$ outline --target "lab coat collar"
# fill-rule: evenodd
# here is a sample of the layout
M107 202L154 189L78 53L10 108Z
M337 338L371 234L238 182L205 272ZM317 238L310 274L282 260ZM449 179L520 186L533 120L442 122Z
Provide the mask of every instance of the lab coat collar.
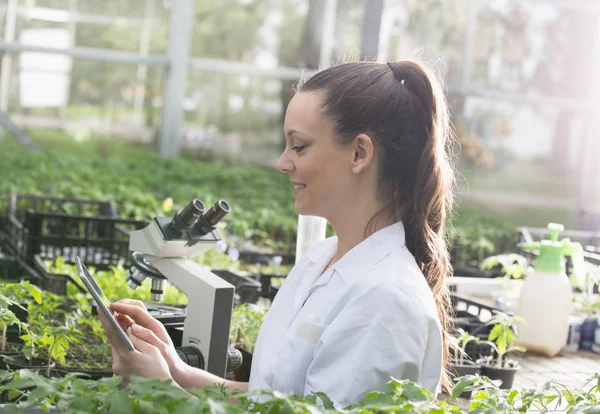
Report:
M405 245L405 230L402 222L397 222L374 233L347 253L336 263L332 266L335 270L346 283L351 283L358 278L364 277L369 270L389 254L399 250ZM337 246L337 237L335 241L335 246Z

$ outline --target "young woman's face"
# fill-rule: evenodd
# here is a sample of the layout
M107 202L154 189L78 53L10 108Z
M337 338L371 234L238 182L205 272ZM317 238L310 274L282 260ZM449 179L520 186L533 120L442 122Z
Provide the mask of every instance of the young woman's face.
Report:
M299 92L294 97L287 108L284 127L286 138L286 148L277 163L277 169L289 175L292 183L295 200L295 209L298 214L318 216L328 218L335 214L337 208L343 205L352 191L353 177L351 166L353 155L352 145L343 145L335 137L333 124L322 112L322 103L325 96L323 92Z

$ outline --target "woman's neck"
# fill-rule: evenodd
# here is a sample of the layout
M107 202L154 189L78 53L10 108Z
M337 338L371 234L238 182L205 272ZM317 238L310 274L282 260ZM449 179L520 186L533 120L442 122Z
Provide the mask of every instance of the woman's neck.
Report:
M329 220L338 238L338 243L336 251L331 264L337 261L372 234L398 221L385 214L377 214L381 211L381 207L375 207L370 208L345 212L346 213L339 212L333 220Z

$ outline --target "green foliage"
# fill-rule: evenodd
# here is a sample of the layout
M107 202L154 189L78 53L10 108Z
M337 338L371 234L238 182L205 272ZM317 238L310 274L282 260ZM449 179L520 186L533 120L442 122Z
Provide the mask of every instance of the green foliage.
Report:
M42 293L41 289L37 286L25 280L18 283L6 283L2 285L2 293L10 297L15 301L19 303L23 303L28 302L30 298L33 298L36 303L41 305L42 301Z
M230 342L241 344L246 351L252 353L257 339L260 328L267 310L259 308L257 305L251 304L242 304L233 310L230 329Z
M98 271L93 267L89 267L88 270L100 288L111 301L115 301L126 298L139 300L147 302L151 301L151 284L148 282L144 283L136 290L131 289L126 283L128 270L120 264L105 271ZM83 288L83 284L79 280L76 266L65 263L62 257L58 257L53 261L44 261L51 272L59 274L67 274ZM181 291L171 284L167 284L165 288L165 294L162 303L173 305L183 305L187 304L187 297ZM80 291L77 287L69 284L67 289L69 296L76 296Z
M506 353L513 351L518 351L522 352L526 351L523 347L515 346L514 341L518 334L518 324L524 322L522 317L510 315L500 312L495 312L491 320L487 322L487 325L493 325L493 327L486 342L497 352L496 365L497 368L501 368L507 366L512 361L503 358Z
M0 208L6 209L7 193L12 192L115 201L120 216L139 219L157 216L170 216L183 207L193 198L200 198L208 207L221 198L228 201L232 207L232 212L224 220L221 230L231 246L241 247L243 243L250 241L258 245L292 251L296 236L297 216L293 209L293 193L288 178L276 171L246 166L234 166L216 162L212 163L181 159L169 160L148 152L141 153L133 147L106 160L93 155L48 149L34 155L16 146L7 151L3 151L3 161L0 165ZM172 209L163 210L164 200L172 199ZM152 174L148 173L148 165L152 165Z
M454 362L460 365L464 365L464 355L466 354L465 350L468 343L471 342L479 342L479 338L475 336L470 335L470 333L459 327L456 331L455 335L451 337L451 345L453 349L454 353Z
M477 267L484 261L485 257L490 255L506 253L514 248L516 240L516 233L515 228L497 218L493 218L485 216L476 216L466 213L464 217L459 215L452 220L449 229L449 236L451 247L451 258L454 267L458 269L462 268Z
M62 296L43 291L25 281L18 284L12 283L0 284L0 321L6 338L6 327L16 324L24 331L20 338L24 341L23 356L28 360L39 357L46 358L49 367L52 362L57 362L59 367L73 371L82 370L93 370L110 371L112 362L110 345L98 317L92 314L91 298L74 288L69 296ZM262 310L254 305L243 305L233 309L231 332L231 341L242 344L248 352L252 352L266 310ZM91 272L103 290L120 298L132 297L133 291L125 283L124 274L114 274L110 272L97 272L91 267ZM28 292L33 292L39 301L30 303L27 323L20 322L12 312L8 310L8 306L20 306L14 298L27 299ZM164 296L170 303L184 305L188 299L179 291L172 287L173 291ZM74 266L65 264L59 259L55 270L65 273L75 272ZM150 300L145 295L139 295L137 299ZM117 279L123 286L115 286ZM1 293L5 293L11 297L5 296Z
M6 336L8 327L15 325L17 325L21 330L22 324L21 322L14 313L7 308L3 307L0 307L0 326L2 330L2 336L1 340L0 351L6 351Z
M169 413L203 412L208 413L300 413L307 414L344 413L359 414L382 413L427 413L432 414L455 413L520 413L533 411L545 413L559 411L571 414L597 412L600 402L600 378L597 373L579 390L571 390L557 381L550 381L533 388L506 390L499 389L495 382L478 376L460 377L452 395L452 401L465 391L473 391L473 396L467 409L450 402L435 400L429 391L409 381L391 379L385 392L369 392L359 403L343 408L336 408L326 394L318 392L302 398L277 392L263 391L251 392L231 391L217 385L199 389L182 390L174 387L168 382L154 381L133 376L128 384L122 385L122 377L105 378L99 381L92 381L69 375L63 378L47 378L35 372L24 370L13 375L12 380L1 387L1 390L19 396L19 402L5 405L4 410L8 413L26 412L36 406L44 409L55 407L61 412L101 413L105 412L126 413L142 413L146 412ZM255 401L261 395L260 402Z
M480 267L483 270L489 270L499 266L502 270L503 273L506 278L520 279L529 273L533 270L529 265L528 261L524 256L512 253L507 254L491 256L481 262Z

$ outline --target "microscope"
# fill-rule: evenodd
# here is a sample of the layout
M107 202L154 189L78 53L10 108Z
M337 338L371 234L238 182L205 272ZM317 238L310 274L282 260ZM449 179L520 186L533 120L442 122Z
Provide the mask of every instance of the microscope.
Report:
M221 238L216 226L230 210L230 206L224 201L217 201L207 212L204 205L199 199L194 199L172 217L155 217L147 227L130 233L129 249L132 253L132 262L127 279L128 285L135 290L149 277L152 282L152 300L158 302L162 301L167 280L171 282L188 296L187 314L183 327L182 346L177 348L177 352L182 360L188 364L224 378L227 371L231 371L233 364L241 365L241 354L233 348L233 354L229 348L229 334L235 287L191 259L214 247Z

